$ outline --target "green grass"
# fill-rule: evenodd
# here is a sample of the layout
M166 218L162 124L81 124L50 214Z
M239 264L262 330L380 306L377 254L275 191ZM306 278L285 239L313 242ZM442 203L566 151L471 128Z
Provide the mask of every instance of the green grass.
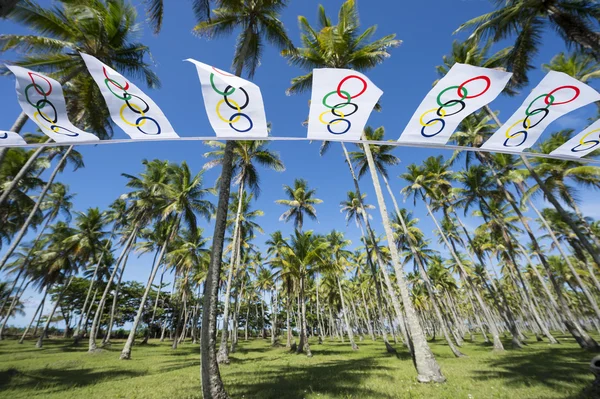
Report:
M240 343L239 350L231 356L231 365L221 367L222 378L232 398L429 398L460 398L471 399L508 398L515 399L532 398L541 399L581 397L581 393L593 378L587 367L593 355L580 350L571 338L560 337L562 344L553 346L543 343L532 342L523 350L508 350L504 353L493 353L482 342L468 343L461 349L469 357L456 359L440 340L432 344L432 348L448 380L446 384L419 384L407 351L398 346L399 356L387 354L381 342L362 341L358 352L352 352L347 343L326 341L322 346L311 340L312 358L289 353L283 348L271 348L268 341L256 340ZM85 345L74 347L71 340L48 340L42 350L36 349L32 340L20 345L13 340L0 341L0 397L13 399L24 398L200 398L199 347L188 343L173 352L168 342L150 341L150 345L134 347L132 361L119 361L119 353L123 342L116 341L110 349L93 355L87 354Z

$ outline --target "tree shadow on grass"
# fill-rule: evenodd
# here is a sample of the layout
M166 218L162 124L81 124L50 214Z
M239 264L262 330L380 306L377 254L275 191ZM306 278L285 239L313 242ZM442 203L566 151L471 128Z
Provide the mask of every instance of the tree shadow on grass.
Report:
M580 387L590 383L592 378L589 368L589 362L594 354L570 347L561 347L557 345L544 348L532 345L536 351L520 350L508 351L501 356L491 359L486 363L490 366L474 372L473 378L485 380L501 379L505 385L524 386L545 386L557 391L562 391Z
M2 392L8 389L14 390L43 389L51 389L55 391L65 391L72 387L79 387L97 383L102 380L111 379L115 380L120 379L136 377L147 374L143 372L119 369L98 371L91 368L61 369L42 368L32 371L22 372L15 368L11 368L0 372L0 397Z
M373 370L380 371L380 376L392 378L383 371L391 368L381 366L375 359L365 358L331 361L323 364L299 366L289 366L261 369L259 373L254 370L242 371L224 375L226 385L229 389L232 397L239 397L267 399L271 398L275 399L284 398L288 399L303 398L309 393L345 397L375 397L385 399L393 397L363 387L363 380L379 373Z

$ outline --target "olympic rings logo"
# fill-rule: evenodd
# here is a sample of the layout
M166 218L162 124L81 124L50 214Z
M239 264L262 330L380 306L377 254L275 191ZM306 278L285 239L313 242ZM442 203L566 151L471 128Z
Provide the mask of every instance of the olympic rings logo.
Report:
M365 79L357 75L348 75L339 82L336 90L328 93L322 98L322 104L328 109L320 114L318 119L321 123L326 125L329 133L336 135L344 134L350 130L351 126L351 122L346 118L356 113L359 108L357 104L351 102L351 100L357 98L366 92L368 85ZM362 88L357 94L351 95L348 91L342 90L343 85L350 79L356 79L362 84ZM343 101L330 106L330 97L335 95L333 102L336 101L339 96ZM330 114L333 116L329 121L325 121L325 117ZM345 129L341 129L339 125L341 123L345 123ZM336 125L338 126L335 131L332 127Z
M223 99L217 102L215 111L218 118L225 123L229 124L232 129L238 132L243 133L250 131L253 127L253 121L248 115L242 112L249 104L250 99L246 90L242 87L236 88L229 85L222 91L217 88L214 81L215 73L210 73L210 83L212 88L215 92L223 97ZM244 99L241 104L230 97L237 91L243 93ZM223 116L221 109L224 104L230 109L234 111L228 118ZM242 120L242 118L246 120L248 125L248 128L233 126ZM224 76L235 76L213 67L213 70L217 73Z
M51 82L45 77L36 73L28 72L28 74L32 83L26 86L24 92L27 102L36 109L33 116L36 123L43 128L54 133L76 138L80 134L64 127L57 125L58 116L56 108L53 103L49 101L47 97L52 93L53 88ZM38 95L44 97L36 101L32 98L34 94L29 91L33 88ZM44 81L47 88L46 92L42 86L44 84L40 81L36 82L36 78L39 78ZM0 137L5 139L9 136L5 133L5 137Z
M103 68L103 72L106 79L104 81L109 91L117 98L125 102L124 103L119 112L121 118L123 122L130 126L135 127L142 133L146 135L159 135L161 132L161 127L155 119L146 115L150 109L150 105L141 97L127 92L130 86L126 80L124 84L121 84L108 76L105 66ZM128 110L135 114L135 121L129 121L124 113ZM146 125L147 121L153 122L156 128L149 131ZM114 87L119 90L115 92ZM143 126L146 130L141 129Z
M590 150L594 148L600 144L600 140L591 140L585 141L586 138L594 133L599 132L600 132L600 129L594 129L586 134L580 139L579 144L571 149L572 152L578 152ZM583 146L588 146L584 148L579 148ZM599 137L597 138L600 138L600 134Z
M531 101L525 111L526 117L519 120L509 127L505 133L506 139L503 144L506 147L519 147L527 140L529 128L530 129L540 124L550 113L550 107L570 103L580 96L580 91L579 87L568 85L558 87L546 94L542 94ZM569 99L564 101L556 102L555 94L561 90L572 90L575 94ZM509 141L519 137L521 137L519 144L508 145ZM543 98L543 104L532 110L535 102ZM513 133L510 132L518 125L519 130ZM581 144L586 144L588 143L581 142ZM542 114L541 117L535 115L539 115Z
M465 81L458 86L450 86L439 92L436 101L439 107L428 110L421 114L419 121L421 127L421 135L428 138L433 137L439 134L444 130L446 123L444 118L455 115L463 111L466 106L464 100L479 97L488 91L491 85L490 78L484 75L480 75ZM467 84L482 79L485 83L485 88L478 93L469 95ZM445 93L456 90L457 99L451 99L443 102L442 97ZM437 131L433 132L425 132L428 127L437 125L440 124ZM427 115L433 113L434 117L426 122L424 120ZM457 109L453 108L456 106L460 107Z

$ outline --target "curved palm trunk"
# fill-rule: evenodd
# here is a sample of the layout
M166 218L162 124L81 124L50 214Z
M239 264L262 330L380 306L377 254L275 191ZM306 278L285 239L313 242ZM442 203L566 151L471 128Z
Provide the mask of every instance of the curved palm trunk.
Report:
M25 235L36 214L40 208L41 204L43 201L54 180L74 147L70 145L69 147L56 166L46 184L39 195L33 208L30 212L27 218L16 237L12 241L11 245L0 262L0 270L2 270L6 263L18 246Z
M137 328L139 325L146 302L148 296L154 279L163 260L164 254L169 243L174 237L178 230L181 218L181 214L179 214L172 227L169 235L163 244L159 254L155 261L143 295L135 318L133 323L127 340L120 355L120 360L129 360L131 357L131 352L134 341Z
M377 241L374 232L371 227L362 202L362 196L359 184L353 167L346 148L343 142L341 144L349 170L352 176L355 188L362 211L362 219L359 218L359 226L361 230L361 236L365 236L362 224L363 222L370 238L374 244L375 254L391 298L394 309L398 319L398 324L403 335L404 343L409 349L413 357L413 346L408 333L401 308L393 289L388 271L381 260L382 258L379 252L379 248L376 244ZM378 305L380 312L380 318L382 322L382 333L384 342L386 349L389 353L396 353L395 349L390 345L385 332L385 326L383 323L384 318L382 312L383 307L380 281L377 277L377 272L370 255L367 247L367 261L370 267L376 290ZM390 320L391 331L395 339L393 322Z
M18 185L26 174L27 174L34 164L39 156L41 155L45 148L43 147L38 147L35 151L21 168L17 174L13 179L9 185L4 190L0 196L0 208L4 205L13 191Z
M404 270L400 266L400 261L398 252L394 243L394 239L378 177L369 145L363 145L374 186L385 231L395 271L398 284L404 305L409 334L413 344L414 352L414 361L418 374L417 379L421 382L443 382L445 379L437 362L427 343L426 337L419 322L416 312L410 298L408 287L404 274Z
M114 323L114 318L116 311L118 298L122 279L124 272L128 262L128 253L124 259L122 263L121 271L119 274L118 280L114 291L109 323L107 327L106 335L104 337L102 342L102 346L110 344L111 334L112 334L112 330Z
M68 282L60 293L47 319L46 323L42 332L36 343L36 347L41 349L43 346L43 341L47 334L54 314L55 313L64 294L70 285L74 277L71 277Z
M345 301L341 284L340 279L336 277L340 298L341 300L342 310L346 327L348 333L350 344L353 350L357 350L359 349L355 342L354 337L352 326L349 321Z
M242 204L244 185L244 180L242 176L238 193L238 202L232 245L232 251L227 280L226 289L224 300L223 319L223 324L221 332L221 337L220 346L217 355L217 362L220 364L229 364L228 351L228 344L227 346L228 336L230 299L231 295L233 277L237 265L239 269L239 256L241 249L241 241L240 220L242 208Z
M205 283L201 335L201 376L203 397L213 399L228 399L220 374L217 360L216 347L217 314L218 310L218 293L227 214L233 164L233 156L234 142L227 140L224 152L218 201L210 260Z
M473 292L476 297L478 304L482 310L487 320L489 329L493 339L493 350L499 351L503 351L504 349L503 345L500 339L498 331L490 316L489 309L474 286L472 280L466 271L464 266L456 253L454 246L449 241L434 215L423 193L421 192L422 199L430 216L434 223L447 248L451 254L459 269L461 277L467 284L468 290Z
M136 224L124 246L113 270L108 280L95 314L90 331L88 347L88 352L95 352L97 348L96 340L97 330L99 326L101 314L113 281L115 276L124 257L129 251L137 234L138 226ZM88 309L88 315L90 312Z
M41 301L36 310L36 311L32 317L30 322L18 342L20 344L22 344L37 316L43 309L46 297L48 292L47 287L45 287L44 290L44 294Z

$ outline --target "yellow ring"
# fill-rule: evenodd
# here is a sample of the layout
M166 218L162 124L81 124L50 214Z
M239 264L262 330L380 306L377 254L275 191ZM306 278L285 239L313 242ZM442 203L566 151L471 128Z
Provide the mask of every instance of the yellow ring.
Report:
M324 112L319 115L319 121L324 124L327 125L334 125L339 123L343 121L341 119L335 122L326 122L323 120L323 116L326 114L332 112L330 111L329 110ZM339 118L345 118L345 115L341 112L338 110L336 111L338 111L340 115Z
M47 115L42 113L41 111L38 111L34 113L34 118L38 125L48 130L52 131L52 129L46 126L44 126L44 122L41 122L38 118L39 115L42 114L48 119L49 119Z
M580 144L582 145L587 144L587 143L583 141L589 136L595 132L599 132L600 130L600 129L596 129L589 132L580 139Z
M434 122L426 123L423 122L423 119L428 113L435 112L440 108L434 108L427 111L422 114L419 120L420 124L425 127L434 125L440 121L435 120ZM442 107L440 110L440 113L442 113L441 117L445 117L446 113L446 112Z
M142 121L139 125L137 124L132 123L126 120L123 114L124 110L128 107L128 104L124 104L121 108L120 111L120 115L123 121L127 124L133 127L139 127L143 126L146 122L146 119L142 120ZM129 106L138 110L142 117L145 115L145 114L140 107L130 102Z
M227 119L223 118L219 110L220 106L226 101L223 99L218 102L216 106L216 113L219 118L220 119L224 122L229 124L230 123L235 123L239 120L241 116L239 115L231 121ZM230 101L237 109L237 114L241 113L241 109L236 101L229 99L229 103Z
M525 121L525 119L521 119L516 122L507 129L505 134L506 138L510 138L509 139L517 137L519 135L511 137L509 133L516 125ZM531 124L529 121L529 126L524 129L527 130L530 128ZM523 134L522 132L521 134Z

